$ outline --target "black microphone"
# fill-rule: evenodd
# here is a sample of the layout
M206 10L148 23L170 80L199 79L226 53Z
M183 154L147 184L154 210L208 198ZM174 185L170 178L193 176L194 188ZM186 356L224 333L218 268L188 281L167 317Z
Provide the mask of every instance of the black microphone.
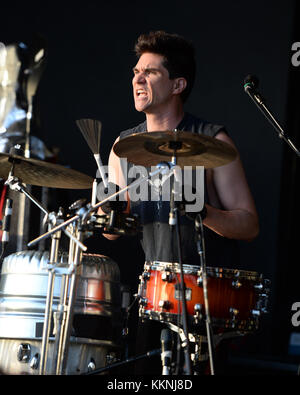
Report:
M2 237L2 249L3 251L5 247L9 241L10 231L10 227L12 212L12 208L13 200L9 198L7 198L5 204L4 216L2 224L2 232L3 230Z
M259 106L263 104L264 102L264 100L257 90L259 85L259 81L257 77L254 75L247 75L244 80L244 89L245 91L251 98L255 103L255 104Z
M244 88L247 93L249 89L253 89L256 90L258 88L259 82L258 78L256 76L252 75L247 75L244 80Z
M161 334L161 339L160 337L161 343L161 349L162 371L162 375L170 375L171 367L172 356L172 352L173 340L171 330L167 329L162 329Z

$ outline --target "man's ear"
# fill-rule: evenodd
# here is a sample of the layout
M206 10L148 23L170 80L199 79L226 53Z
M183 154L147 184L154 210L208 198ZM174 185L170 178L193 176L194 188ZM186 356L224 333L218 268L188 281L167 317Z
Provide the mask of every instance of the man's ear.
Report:
M187 84L187 82L185 78L181 77L180 78L176 78L174 79L173 92L175 94L181 94L184 89L186 88Z

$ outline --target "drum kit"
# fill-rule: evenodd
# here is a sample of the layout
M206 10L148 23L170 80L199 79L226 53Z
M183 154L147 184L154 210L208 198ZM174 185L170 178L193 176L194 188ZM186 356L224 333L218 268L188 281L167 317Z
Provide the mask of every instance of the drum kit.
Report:
M30 249L44 239L51 238L49 251L28 250L14 253L5 257L2 264L0 287L0 369L3 374L58 375L99 374L128 361L122 361L122 322L129 309L123 309L119 266L107 256L88 253L84 241L98 230L105 233L132 234L139 232L139 219L123 212L116 213L119 219L114 227L110 226L111 214L100 215L97 209L132 188L147 182L153 175L171 173L175 166L200 166L211 168L229 163L235 158L236 152L230 145L203 135L175 130L162 132L140 133L121 139L114 147L115 153L136 165L157 166L147 177L141 177L125 187L97 203L93 201L87 204L82 200L75 202L66 217L61 207L57 213L50 213L26 188L26 184L54 188L89 189L93 188L93 179L83 174L56 164L24 157L15 152L0 155L0 176L9 187L24 194L43 211L49 230L27 244ZM202 219L199 213L194 221L198 236L199 265L186 265L181 262L179 220L176 204L170 204L174 217L173 225L177 230L179 255L179 262L146 262L139 280L137 298L139 302L139 316L144 320L154 320L165 324L180 335L188 374L192 374L193 364L201 360L200 343L204 338L208 344L211 372L214 373L214 351L217 336L235 333L243 334L255 331L258 327L261 314L267 311L268 291L268 281L255 272L223 268L206 267L205 250ZM67 252L60 249L60 242L62 231L69 239L69 248Z

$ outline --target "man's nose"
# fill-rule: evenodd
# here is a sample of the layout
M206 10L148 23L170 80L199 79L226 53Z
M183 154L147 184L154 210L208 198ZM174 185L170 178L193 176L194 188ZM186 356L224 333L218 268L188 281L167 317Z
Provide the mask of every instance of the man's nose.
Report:
M133 78L133 82L138 83L145 83L145 74L142 72L135 74Z

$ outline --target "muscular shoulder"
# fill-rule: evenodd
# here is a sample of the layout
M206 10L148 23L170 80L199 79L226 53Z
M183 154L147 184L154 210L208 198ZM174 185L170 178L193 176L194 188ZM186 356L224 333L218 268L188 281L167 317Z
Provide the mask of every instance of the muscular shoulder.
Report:
M227 133L224 125L216 124L195 116L189 113L186 113L184 118L182 122L180 124L178 128L179 129L187 131L190 131L194 133L198 133L206 135L211 137L215 137L218 133L223 132Z
M124 138L132 134L144 132L147 130L146 120L138 125L132 128L125 130L120 133L120 139Z

